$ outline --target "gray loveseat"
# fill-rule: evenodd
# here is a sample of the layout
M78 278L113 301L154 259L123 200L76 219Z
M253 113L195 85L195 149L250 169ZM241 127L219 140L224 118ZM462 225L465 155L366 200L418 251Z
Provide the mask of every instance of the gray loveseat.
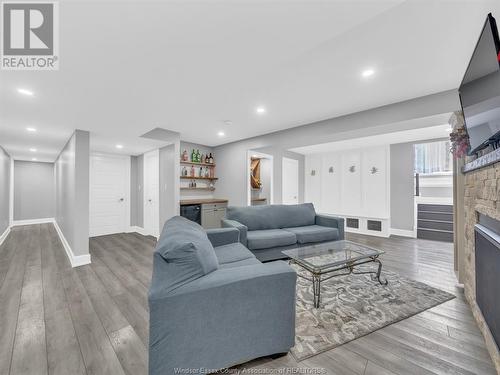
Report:
M222 220L222 227L237 228L240 232L240 242L251 250L260 261L267 261L286 258L280 251L314 243L340 240L344 239L344 218L316 214L313 203L294 205L271 205L240 207L227 207L226 218Z
M152 280L148 297L150 314L149 375L162 375L209 369L214 370L228 367L259 357L287 352L294 345L295 333L295 302L296 272L286 263L281 261L263 264L246 248L239 241L239 231L234 228L219 228L205 232L201 226L182 217L175 217L166 222L154 253Z

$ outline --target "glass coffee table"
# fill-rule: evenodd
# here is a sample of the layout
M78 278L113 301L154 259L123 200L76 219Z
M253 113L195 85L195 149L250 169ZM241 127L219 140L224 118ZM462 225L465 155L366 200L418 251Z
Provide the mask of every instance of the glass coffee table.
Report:
M312 277L309 277L298 274L298 276L303 278L312 282L313 286L314 302L314 307L319 309L321 296L321 283L332 278L352 274L372 274L372 279L379 282L382 285L387 285L387 279L381 278L382 264L379 258L384 252L364 245L344 240L311 245L292 249L281 252L290 258L290 263L296 264L309 273ZM357 267L368 263L374 263L378 264L377 270L356 270ZM335 272L335 274L328 275Z

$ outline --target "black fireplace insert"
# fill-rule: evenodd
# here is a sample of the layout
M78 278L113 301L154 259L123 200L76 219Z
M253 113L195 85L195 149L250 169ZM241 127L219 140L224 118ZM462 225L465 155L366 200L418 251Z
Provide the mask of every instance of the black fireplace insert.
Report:
M493 336L498 347L500 343L500 287L499 283L500 267L500 222L483 215L479 215L479 222L475 227L475 249L476 301Z

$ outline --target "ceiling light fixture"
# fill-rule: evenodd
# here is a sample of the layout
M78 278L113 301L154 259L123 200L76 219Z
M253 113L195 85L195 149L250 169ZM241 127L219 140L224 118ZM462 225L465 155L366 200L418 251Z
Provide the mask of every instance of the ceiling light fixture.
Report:
M30 160L34 161L37 161L37 158L33 158Z
M369 68L370 69L367 69L362 72L362 76L365 78L367 78L373 75L374 75L375 71L373 69Z
M37 130L36 128L32 127L28 127L27 126L26 131L31 132L36 132Z
M116 144L118 145L114 146L118 149L123 149L124 146L120 144Z
M30 148L29 151L32 152L37 152L37 149L35 148Z
M34 92L26 89L20 88L17 89L18 93L28 96L34 96Z
M266 112L266 108L262 106L260 106L256 108L256 113L259 114L265 114Z
M224 137L225 135L225 133L223 131L219 131L218 134L219 137Z

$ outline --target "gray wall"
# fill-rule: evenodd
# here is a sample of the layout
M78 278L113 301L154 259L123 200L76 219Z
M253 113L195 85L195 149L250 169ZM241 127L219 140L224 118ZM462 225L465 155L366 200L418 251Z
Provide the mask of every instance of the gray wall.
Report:
M414 202L415 194L414 171L414 145L417 144L445 140L447 138L440 138L438 139L431 139L390 145L391 175L390 191L391 197L390 203L391 205L391 228L406 230L414 230ZM452 197L453 191L453 187L447 188L440 187L436 188L428 188L420 187L420 195L428 197Z
M0 237L9 226L10 218L10 174L11 162L10 157L4 149L0 146Z
M189 157L191 156L191 152L193 149L198 150L199 150L201 154L205 155L211 153L213 157L214 155L214 148L207 146L199 144L186 142L180 142L180 152L183 153L185 149L188 153Z
M55 215L55 192L54 163L49 163L22 161L14 161L14 220L27 220L47 218L53 218Z
M302 126L219 146L215 148L217 159L217 171L219 179L215 196L229 199L231 205L246 205L247 190L247 150L270 149L275 158L275 178L274 191L276 204L281 202L281 162L280 158L289 148L311 145L356 137L372 135L413 128L415 124L407 120L417 119L451 112L461 108L456 89L444 92L410 100ZM304 177L302 161L301 170L300 175ZM301 184L303 192L304 180Z
M273 156L273 193L274 204L278 204L282 203L282 181L283 177L282 172L282 165L284 157L297 160L299 161L299 193L298 197L299 203L304 202L305 192L305 157L304 155L293 152L287 150L277 149L273 147L265 147L256 150Z
M391 228L405 230L413 230L414 226L414 143L402 143L390 145L390 200Z
M131 156L131 183L131 213L130 217L131 219L130 226L136 226L143 227L143 223L144 205L143 206L144 197L143 185L144 179L144 173L143 169L144 165L144 158L142 154L138 156Z
M84 255L89 254L89 163L90 159L89 146L89 133L86 131L76 130L62 150L55 163L56 193L56 220L75 256Z
M172 144L164 147L159 150L159 166L160 170L159 181L160 188L159 205L159 215L160 233L166 220L180 213L179 199L180 195L180 174L179 170L180 158L180 141L177 141Z
M190 157L192 149L199 150L201 154L205 155L212 153L212 155L215 159L215 162L217 162L216 156L213 148L208 146L194 143L184 142L180 142L180 153L182 153L185 149L188 153L189 157ZM182 190L180 194L181 199L200 199L213 198L214 196L213 191L195 190ZM189 183L185 179L183 185L185 186ZM216 184L216 190L218 187L216 182ZM189 168L189 165L184 167Z

